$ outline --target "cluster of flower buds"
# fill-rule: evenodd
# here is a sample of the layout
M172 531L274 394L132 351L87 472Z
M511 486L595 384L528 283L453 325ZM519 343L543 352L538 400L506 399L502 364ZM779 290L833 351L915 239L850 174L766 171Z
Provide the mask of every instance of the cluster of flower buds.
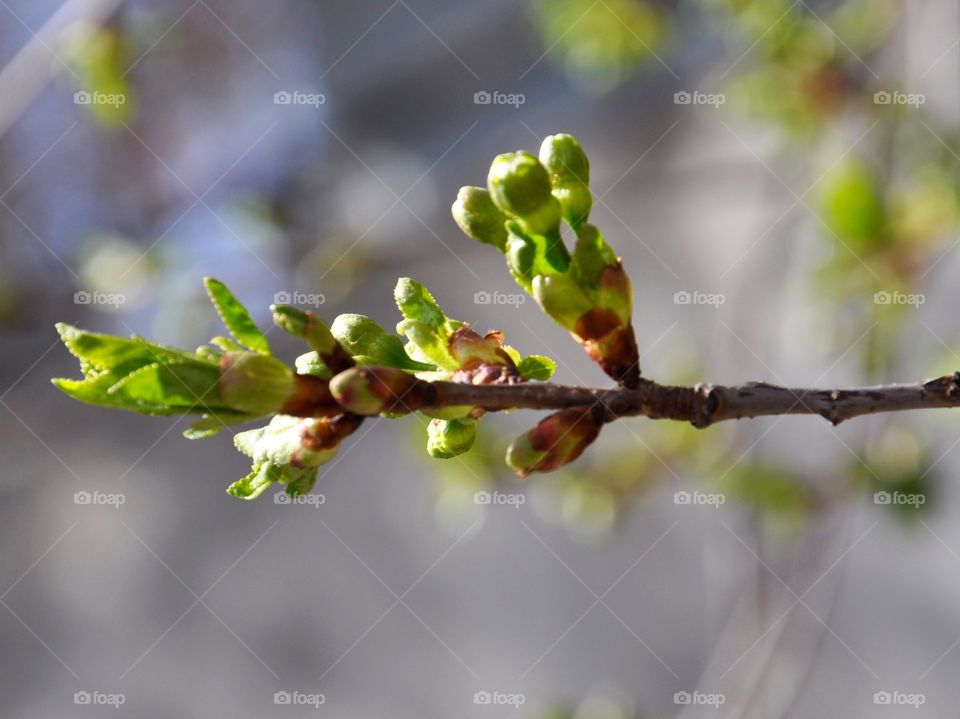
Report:
M559 134L545 138L538 158L524 150L497 156L490 167L487 188L462 187L451 210L455 221L468 236L505 252L508 268L518 283L532 295L547 315L570 332L608 375L626 387L637 386L640 377L639 356L631 322L632 288L621 263L596 227L587 222L593 202L589 187L589 160L576 139L569 135ZM569 225L578 237L572 254L561 237L561 219Z

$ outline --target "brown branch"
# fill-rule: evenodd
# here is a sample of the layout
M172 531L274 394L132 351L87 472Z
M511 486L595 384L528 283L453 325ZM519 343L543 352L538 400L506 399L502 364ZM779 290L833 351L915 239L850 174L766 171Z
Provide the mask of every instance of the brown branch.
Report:
M933 380L911 384L895 384L845 389L792 389L759 382L730 386L702 384L691 387L669 386L642 379L636 388L596 389L540 383L525 383L506 385L475 385L463 383L417 381L420 399L407 408L423 409L470 405L493 411L512 409L533 409L552 410L597 404L605 409L607 422L623 417L640 416L689 422L700 429L724 420L793 414L813 414L823 417L835 425L847 419L870 414L918 409L960 407L960 371ZM311 414L311 403L307 397L302 397L293 413L302 416ZM329 404L329 393L325 388L317 397L317 406ZM406 404L399 398L397 410Z

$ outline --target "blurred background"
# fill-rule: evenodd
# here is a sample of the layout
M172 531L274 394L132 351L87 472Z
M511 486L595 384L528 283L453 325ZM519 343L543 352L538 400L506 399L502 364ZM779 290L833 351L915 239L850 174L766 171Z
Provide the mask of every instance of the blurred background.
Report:
M189 422L135 416L77 404L48 382L77 371L53 330L54 322L192 347L220 331L200 279L216 274L268 325L267 307L278 295L332 317L361 311L390 328L398 319L391 297L397 275L424 281L450 315L505 334L518 350L557 358L559 383L602 385L605 378L532 302L505 301L518 291L498 255L460 235L448 212L459 185L482 184L495 153L537 146L551 132L572 132L591 156L596 223L622 257L635 287L635 321L645 375L663 382L768 382L823 387L916 380L960 368L958 219L960 211L960 9L951 1L545 0L329 2L0 0L0 545L0 696L6 717L516 716L537 718L947 716L960 700L960 565L959 418L948 411L865 418L836 427L805 417L762 419L700 431L641 419L610 426L579 464L518 482L501 461L508 439L532 425L536 415L521 411L484 422L478 447L461 461L429 460L416 419L368 422L321 471L312 504L242 503L223 489L249 469L227 437L189 443L179 435ZM291 360L300 349L271 332L270 340Z

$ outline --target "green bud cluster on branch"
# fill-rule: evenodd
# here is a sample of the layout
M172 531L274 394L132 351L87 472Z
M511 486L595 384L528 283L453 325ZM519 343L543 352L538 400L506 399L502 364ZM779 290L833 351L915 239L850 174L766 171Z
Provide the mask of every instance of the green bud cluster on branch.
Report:
M234 434L235 447L252 461L250 473L227 488L232 496L251 500L276 483L292 496L311 490L319 470L368 416L397 417L413 414L425 425L429 455L449 459L472 449L482 417L489 412L522 408L556 410L508 446L505 461L520 476L554 470L575 460L598 436L604 424L628 416L674 419L705 427L720 420L778 414L813 413L835 422L871 412L960 405L960 374L921 384L831 391L793 390L767 385L669 387L640 377L637 347L631 322L631 287L620 261L588 219L591 206L588 159L576 139L566 134L545 139L538 158L524 151L497 156L490 169L487 188L462 188L453 207L453 217L466 234L505 253L509 271L549 317L565 328L619 387L602 390L546 384L557 367L547 356L523 356L496 331L480 334L463 321L449 318L424 285L410 278L400 278L393 295L402 319L392 333L364 314L341 314L330 325L313 313L283 304L271 307L273 323L309 347L291 366L274 356L267 339L250 314L221 282L207 277L206 291L229 333L193 351L172 348L137 337L123 338L84 331L64 324L56 326L67 349L80 360L82 379L54 379L54 384L71 397L92 404L153 415L191 414L200 416L183 434L192 440L212 436L229 425L269 419L264 426ZM577 236L572 253L563 242L561 221Z
M539 158L524 150L496 156L488 173L487 188L462 187L451 210L456 222L468 237L495 247L506 255L507 266L518 284L531 294L544 312L573 336L610 377L625 387L635 387L640 379L639 356L631 322L632 288L620 260L607 244L599 230L588 222L593 199L589 187L589 160L577 140L568 134L547 136L540 147ZM571 254L561 235L561 222L565 222L577 237Z

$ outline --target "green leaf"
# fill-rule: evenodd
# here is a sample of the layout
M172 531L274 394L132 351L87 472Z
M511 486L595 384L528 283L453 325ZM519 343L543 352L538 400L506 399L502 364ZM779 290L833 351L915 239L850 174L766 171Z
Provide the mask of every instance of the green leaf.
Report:
M247 500L257 499L273 482L277 481L278 473L276 469L266 464L255 464L250 474L227 487L227 493L235 497Z
M419 321L437 330L441 330L445 326L447 319L444 313L431 294L424 285L410 278L399 278L394 293L395 300L399 310L406 319Z
M392 367L412 371L431 371L437 368L433 365L415 361L409 357L399 337L388 333L373 320L363 315L355 314L342 314L335 319L331 327L331 331L340 344L354 359L358 364L370 366L376 365Z
M220 398L218 390L219 368L181 361L181 363L156 363L144 366L130 373L109 388L108 394L123 397L125 405L167 406L186 411L202 409L206 412L229 411Z
M554 375L556 368L556 363L551 359L547 357L538 355L532 355L522 359L518 364L518 371L523 379L529 381L547 381Z
M407 319L397 324L397 331L407 337L410 343L416 350L418 354L429 360L442 370L454 371L459 369L459 364L450 353L445 332L442 336L438 331L428 324L414 319ZM413 355L408 344L407 353Z
M206 277L204 283L208 294L224 324L236 340L248 348L265 355L270 355L271 351L265 336L252 319L249 313L222 282L210 277Z

